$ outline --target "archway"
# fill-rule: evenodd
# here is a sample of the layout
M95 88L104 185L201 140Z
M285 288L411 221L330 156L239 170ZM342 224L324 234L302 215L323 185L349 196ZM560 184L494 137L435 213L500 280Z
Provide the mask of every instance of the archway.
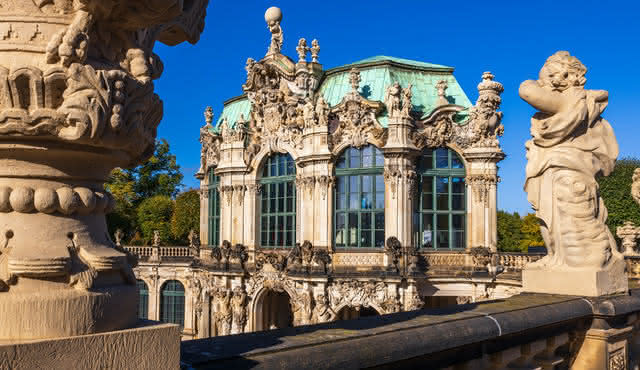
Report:
M256 331L284 328L293 326L293 314L291 306L291 299L288 293L284 291L279 292L272 290L266 290L259 299L256 309Z
M337 313L336 318L338 320L346 320L355 319L363 317L377 316L380 315L377 310L371 307L355 307L345 306Z

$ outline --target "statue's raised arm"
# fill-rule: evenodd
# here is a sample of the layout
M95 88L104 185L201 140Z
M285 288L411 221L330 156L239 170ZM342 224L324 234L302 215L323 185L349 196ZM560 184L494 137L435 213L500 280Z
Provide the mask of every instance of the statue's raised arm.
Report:
M611 126L601 115L607 104L608 92L601 90L584 90L586 68L579 60L565 51L559 51L547 59L539 74L538 81L529 80L522 83L519 92L521 97L539 111L531 119L531 139L526 143L527 159L525 190L541 224L541 230L548 252L547 256L526 268L523 277L524 291L595 296L620 292L627 290L627 281L624 272L624 261L606 224L607 210L599 194L596 176L607 175L613 170L618 153L618 145Z

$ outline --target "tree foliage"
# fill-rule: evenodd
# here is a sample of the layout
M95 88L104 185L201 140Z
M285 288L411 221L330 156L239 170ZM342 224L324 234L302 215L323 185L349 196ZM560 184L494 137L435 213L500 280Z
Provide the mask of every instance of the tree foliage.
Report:
M526 253L529 247L540 246L544 246L544 242L541 235L538 221L535 215L530 213L523 218L516 212L512 214L504 211L498 211L497 216L498 250L505 252L521 252Z
M116 201L115 211L106 216L110 234L114 233L116 229L122 229L129 239L139 230L146 240L146 236L139 221L139 215L138 208L142 202L156 196L163 196L171 199L177 195L183 178L180 168L176 161L175 155L171 154L169 143L164 139L157 142L154 155L144 163L134 168L128 169L114 169L105 185L106 189L113 195Z
M626 221L630 221L639 226L640 226L640 206L632 199L631 192L632 176L635 169L640 167L640 159L634 158L624 158L617 161L614 171L608 177L600 177L597 179L600 190L600 194L608 211L608 215L607 224L614 236L616 235L616 228L621 225Z
M192 189L178 195L175 201L175 208L171 220L171 231L175 240L182 244L186 244L188 242L187 238L190 231L194 229L195 233L199 232L200 222L200 197L198 191L194 189Z
M173 239L171 233L171 219L174 209L174 201L169 197L165 195L156 195L141 202L137 209L137 223L140 229L142 238L145 245L149 245L153 241L154 231L159 231L160 235L160 240L164 243L172 243Z

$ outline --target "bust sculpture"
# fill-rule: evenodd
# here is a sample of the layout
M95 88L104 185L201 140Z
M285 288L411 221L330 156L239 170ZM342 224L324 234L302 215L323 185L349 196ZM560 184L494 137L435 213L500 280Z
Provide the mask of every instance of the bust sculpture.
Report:
M538 81L529 80L522 83L519 91L521 98L538 110L531 120L531 139L526 143L527 155L526 179L524 188L540 222L542 235L548 250L548 255L525 269L523 280L525 291L595 296L625 291L627 286L622 255L618 252L615 241L606 224L607 210L598 192L597 176L607 176L613 170L618 153L618 145L611 126L601 115L608 103L608 92L603 90L588 90L584 89L586 68L579 60L565 51L559 51L547 59L539 74ZM550 281L563 282L550 285Z

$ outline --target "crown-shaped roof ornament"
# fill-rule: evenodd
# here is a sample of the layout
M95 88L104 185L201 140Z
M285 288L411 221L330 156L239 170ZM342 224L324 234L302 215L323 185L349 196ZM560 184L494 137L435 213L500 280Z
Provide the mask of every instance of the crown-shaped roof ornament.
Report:
M266 10L265 15L265 20L267 24L268 28L271 33L271 42L268 50L266 56L276 55L275 54L280 54L283 43L283 32L280 23L282 19L282 12L280 8L276 7L271 7Z
M480 93L487 92L492 92L498 95L502 93L504 89L502 84L494 80L494 76L495 77L492 73L487 71L483 73L482 78L482 82L478 85L478 89Z

